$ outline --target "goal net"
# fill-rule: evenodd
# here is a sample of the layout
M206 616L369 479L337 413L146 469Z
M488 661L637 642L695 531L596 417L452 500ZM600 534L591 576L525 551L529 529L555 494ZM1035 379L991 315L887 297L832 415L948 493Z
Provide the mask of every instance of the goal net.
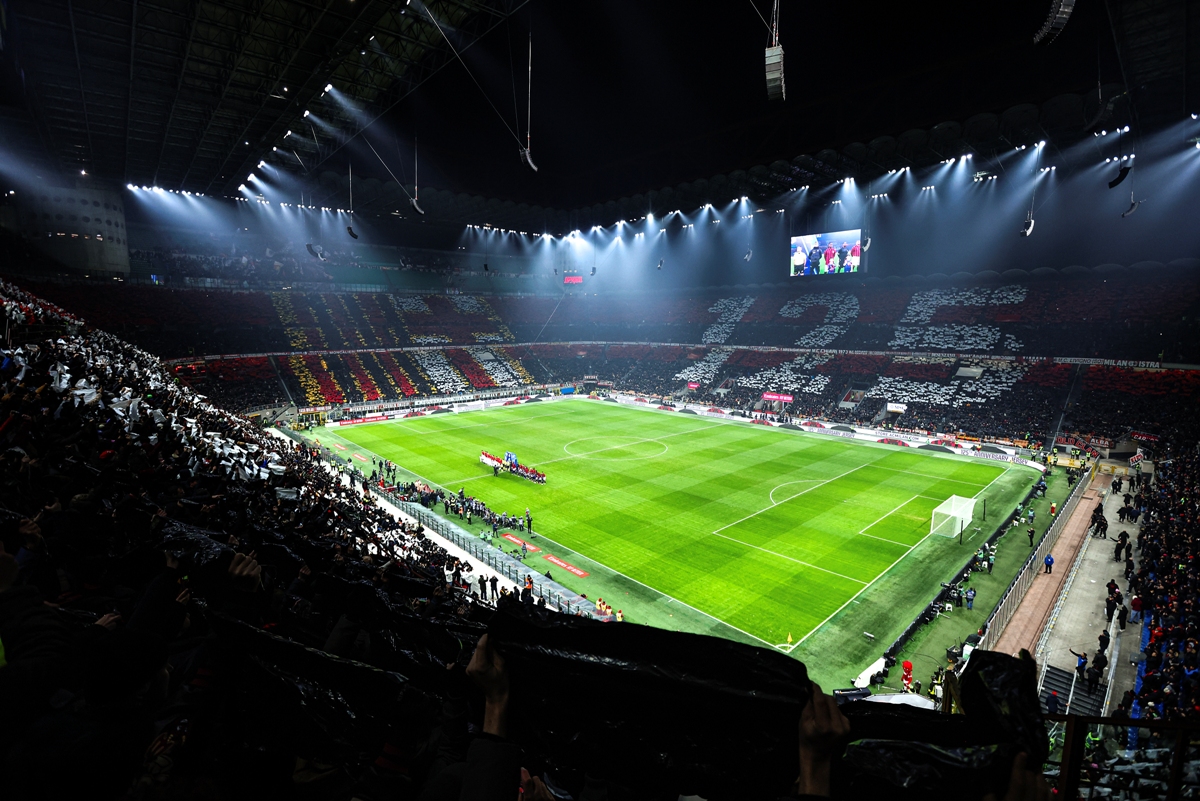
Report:
M936 534L947 537L956 537L970 525L972 519L975 499L953 495L933 510L931 524L931 534Z

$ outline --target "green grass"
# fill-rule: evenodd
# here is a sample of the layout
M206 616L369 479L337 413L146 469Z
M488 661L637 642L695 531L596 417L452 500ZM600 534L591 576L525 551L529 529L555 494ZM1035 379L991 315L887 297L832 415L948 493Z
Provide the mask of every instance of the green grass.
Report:
M494 510L520 514L531 508L540 552L526 563L574 590L622 608L629 621L779 647L805 660L818 680L841 686L871 662L913 619L1017 500L1033 480L1033 471L978 460L673 413L652 413L596 401L570 400L319 431L321 443L381 455L436 484L482 498ZM991 522L982 521L980 506L966 543L929 534L931 510L952 494L987 498ZM477 460L482 449L501 455L508 449L549 476L543 486L507 474L497 477ZM548 553L590 572L578 578L539 558Z

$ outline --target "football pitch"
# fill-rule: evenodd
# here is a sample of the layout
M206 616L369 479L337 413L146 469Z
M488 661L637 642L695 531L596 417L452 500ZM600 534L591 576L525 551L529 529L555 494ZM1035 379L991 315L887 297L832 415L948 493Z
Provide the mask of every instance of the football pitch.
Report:
M862 670L890 644L1020 500L1037 475L1034 470L982 460L684 414L646 411L594 400L576 399L550 403L532 403L463 414L445 414L318 431L322 443L379 455L434 484L480 498L493 510L517 515L531 509L539 552L529 554L526 565L591 598L603 597L633 622L712 634L777 648L823 666ZM980 502L961 543L930 531L932 509L952 495L987 499L987 520ZM502 456L507 450L548 475L544 486L493 471L478 461L481 449ZM550 556L589 572L577 577L546 560Z

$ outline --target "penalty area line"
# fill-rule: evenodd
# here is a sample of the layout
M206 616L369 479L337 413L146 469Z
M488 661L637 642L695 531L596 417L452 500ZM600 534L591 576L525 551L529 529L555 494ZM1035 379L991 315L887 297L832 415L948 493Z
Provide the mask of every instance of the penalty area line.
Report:
M907 505L918 498L927 497L917 494L897 506L870 524L859 531L857 535L875 539L904 547L910 551L914 546L901 542L865 533L868 530L894 514Z
M787 652L790 653L797 647L818 631L851 603L855 602L860 595L876 583L929 537L933 534L930 532L897 559L834 611L829 616L796 642Z
M772 509L776 506L786 503L800 496L827 484L840 479L856 471L873 464L874 463L867 463L851 469L841 474L825 480L817 480L818 483L789 497L783 501L777 502L773 502L768 506L742 518L715 530L712 533L716 535L725 530ZM781 486L786 484L782 484L775 487Z
M866 582L836 572L777 552L718 533L714 532L714 535L742 545L751 548L791 561L816 570L830 574L851 582L862 584L866 584Z

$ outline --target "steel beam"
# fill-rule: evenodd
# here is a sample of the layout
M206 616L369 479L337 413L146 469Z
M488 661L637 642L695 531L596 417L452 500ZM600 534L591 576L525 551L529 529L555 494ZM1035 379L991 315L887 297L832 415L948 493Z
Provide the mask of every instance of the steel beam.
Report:
M79 54L78 42L73 9L73 0L67 0L67 6L70 23L72 43L78 75L80 101L81 99L84 123L87 134L88 148L89 153L88 166L92 166L95 162L95 158L88 115L88 109L83 77L81 60Z

